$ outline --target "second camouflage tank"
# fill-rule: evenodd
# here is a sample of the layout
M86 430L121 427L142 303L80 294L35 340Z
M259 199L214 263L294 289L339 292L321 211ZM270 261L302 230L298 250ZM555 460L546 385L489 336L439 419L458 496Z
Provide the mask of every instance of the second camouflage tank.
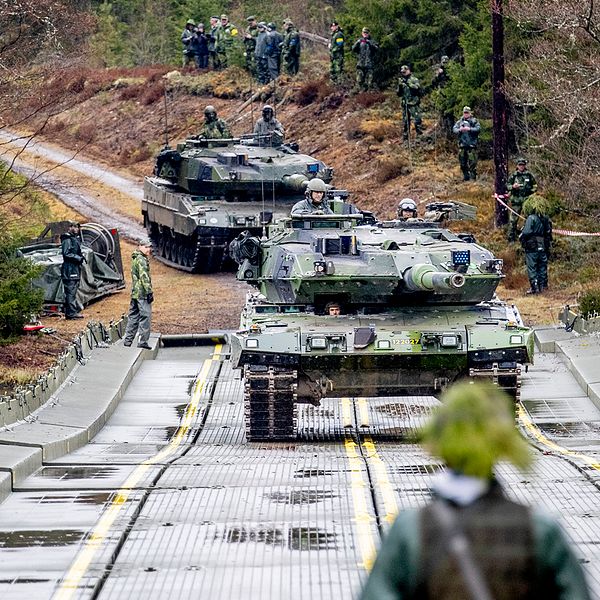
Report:
M258 291L249 296L243 311L240 330L231 337L233 366L244 370L247 437L252 440L290 438L295 434L295 405L300 402L318 404L323 397L363 397L438 394L450 383L462 377L488 378L518 398L521 365L533 361L533 332L524 326L516 308L496 299L495 290L502 277L502 262L484 248L445 229L433 222L361 224L361 215L306 215L292 216L275 229L267 241L245 236L233 243L232 252L240 264L238 278L255 286Z
M267 139L243 138L214 140L191 138L178 145L176 150L165 148L157 158L154 176L145 178L142 206L144 222L154 246L155 256L172 267L191 272L212 272L222 270L227 264L227 249L229 242L244 230L249 230L255 235L261 235L264 226L278 218L287 215L294 202L303 196L306 183L315 176L330 182L334 171L315 158L299 153L293 145L271 144Z

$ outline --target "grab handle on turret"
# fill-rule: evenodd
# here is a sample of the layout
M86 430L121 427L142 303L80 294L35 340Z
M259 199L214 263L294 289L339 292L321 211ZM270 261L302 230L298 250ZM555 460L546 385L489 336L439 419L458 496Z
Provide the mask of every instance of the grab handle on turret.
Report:
M407 269L404 273L403 278L407 288L412 291L449 291L461 288L465 283L465 275L455 272L437 271L433 265L425 264L418 264Z

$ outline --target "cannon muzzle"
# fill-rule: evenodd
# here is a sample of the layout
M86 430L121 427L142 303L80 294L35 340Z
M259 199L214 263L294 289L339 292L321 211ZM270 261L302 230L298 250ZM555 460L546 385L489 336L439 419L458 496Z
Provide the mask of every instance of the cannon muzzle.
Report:
M412 291L450 291L461 288L465 284L465 279L464 275L454 272L437 271L432 265L426 264L418 264L411 267L404 272L403 277L407 288Z

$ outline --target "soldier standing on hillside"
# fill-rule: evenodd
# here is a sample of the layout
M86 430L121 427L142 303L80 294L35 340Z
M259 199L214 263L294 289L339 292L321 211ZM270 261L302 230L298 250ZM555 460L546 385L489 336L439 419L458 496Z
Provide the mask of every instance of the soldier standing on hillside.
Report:
M330 77L333 83L340 84L344 68L344 60L345 38L342 30L337 21L333 21L330 26L331 36L329 45L330 57Z
M370 38L370 29L363 27L360 38L353 44L352 51L358 55L357 63L356 82L358 90L367 91L373 88L373 75L375 55L378 49L378 45Z
M220 63L220 68L227 68L232 58L234 47L234 43L238 36L238 30L234 25L230 23L227 15L223 14L221 16L221 25L217 32L216 41L216 49Z
M259 31L257 21L255 16L250 16L246 18L248 23L244 36L244 50L246 70L254 77L256 77L256 66L255 53L257 38Z
M287 74L293 76L297 74L299 70L301 46L299 33L293 24L291 20L287 19L284 22L284 29L285 33L283 38L282 47L282 58L285 68Z
M510 176L507 183L507 192L510 196L511 206L514 211L519 214L511 212L509 216L509 221L507 238L509 242L514 242L516 239L517 223L522 210L523 205L529 196L536 192L537 188L537 182L534 176L527 168L527 161L524 157L517 160L517 168Z
M210 23L211 27L208 37L209 65L215 70L220 69L220 64L218 54L216 50L216 46L218 33L220 26L219 18L216 16L212 16L210 19Z
M195 30L195 23L193 19L189 19L186 23L185 27L181 35L181 39L183 46L183 68L194 62L194 54L192 46L192 41L194 36Z
M397 93L400 97L402 102L403 120L403 139L408 140L410 136L410 130L411 120L414 124L415 131L417 136L421 135L423 131L422 121L420 107L420 100L422 93L422 89L419 80L412 73L408 65L401 66L401 73L398 84Z
M208 66L208 40L205 31L204 23L199 23L193 38L190 44L193 50L194 58L198 69L206 69Z
M548 256L552 240L552 223L548 215L548 207L545 199L540 196L532 195L524 202L522 207L523 213L527 216L524 227L519 236L520 241L524 250L528 276L530 283L530 289L525 293L534 294L543 292L548 286L548 274L547 270Z
M463 115L454 125L453 132L458 135L459 153L459 161L463 175L465 181L477 179L477 163L478 159L477 150L478 139L480 131L480 125L477 119L473 118L470 106L464 106L463 111Z
M217 111L212 105L209 105L204 108L205 121L199 136L200 138L211 139L219 139L230 138L231 134L228 126L222 118L218 118Z
M281 48L283 41L283 36L277 31L275 23L271 22L267 24L267 32L268 30L266 41L267 46L266 51L269 76L269 80L276 80L280 73L281 61Z
M440 63L436 71L431 84L431 89L441 88L445 87L448 81L449 77L447 71L447 66L450 60L446 54L441 57Z
M256 76L258 83L265 84L269 82L269 76L267 54L267 28L265 22L258 22L258 34L256 40L256 44L254 53L256 66Z

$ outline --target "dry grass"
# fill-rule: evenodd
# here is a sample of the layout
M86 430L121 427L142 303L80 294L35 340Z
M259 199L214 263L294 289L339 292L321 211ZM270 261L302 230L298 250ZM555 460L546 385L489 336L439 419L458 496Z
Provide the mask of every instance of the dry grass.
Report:
M399 154L394 156L383 159L378 163L376 178L378 183L384 183L402 176L409 175L412 171L409 159L403 155Z

